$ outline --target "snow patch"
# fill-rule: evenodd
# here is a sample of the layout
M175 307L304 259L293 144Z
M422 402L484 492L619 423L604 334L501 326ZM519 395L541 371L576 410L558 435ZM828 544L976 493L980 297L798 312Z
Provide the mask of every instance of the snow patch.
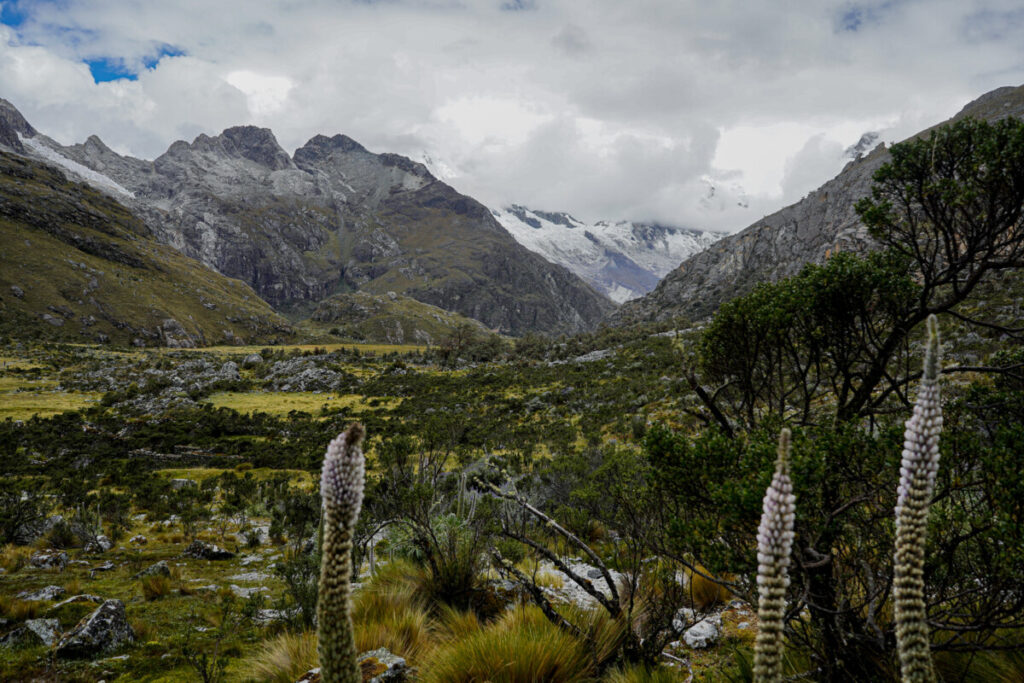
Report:
M120 185L110 178L64 156L35 137L27 138L19 134L20 141L38 156L63 168L99 190L109 193L115 193L128 198L134 198L134 194Z

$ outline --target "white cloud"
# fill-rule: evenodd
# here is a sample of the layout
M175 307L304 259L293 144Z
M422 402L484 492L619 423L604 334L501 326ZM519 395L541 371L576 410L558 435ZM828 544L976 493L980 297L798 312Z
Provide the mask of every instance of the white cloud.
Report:
M0 95L14 102L37 128L66 143L97 133L115 149L152 159L176 140L247 123L272 127L285 149L293 150L317 133L347 133L371 149L432 158L450 168L454 186L494 205L511 201L598 218L639 218L737 230L822 183L838 170L836 154L867 130L882 130L885 139L894 141L951 115L969 100L997 86L1024 83L1024 17L1017 0L944 0L785 2L762 0L683 3L668 0L535 0L506 12L503 0L394 0L388 2L189 0L110 2L103 0L26 3L27 21L16 29L0 27ZM746 187L751 207L707 210L705 176ZM95 84L83 60L116 59L138 73L138 80Z

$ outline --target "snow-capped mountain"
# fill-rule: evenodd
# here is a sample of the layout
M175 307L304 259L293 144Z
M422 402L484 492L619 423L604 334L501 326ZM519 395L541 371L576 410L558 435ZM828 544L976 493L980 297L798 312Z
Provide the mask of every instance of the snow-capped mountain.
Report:
M513 205L492 212L500 224L508 230L519 243L554 263L562 265L619 303L638 297L652 290L662 277L690 256L706 248L722 236L721 234L664 225L624 221L587 224L564 212L549 212Z

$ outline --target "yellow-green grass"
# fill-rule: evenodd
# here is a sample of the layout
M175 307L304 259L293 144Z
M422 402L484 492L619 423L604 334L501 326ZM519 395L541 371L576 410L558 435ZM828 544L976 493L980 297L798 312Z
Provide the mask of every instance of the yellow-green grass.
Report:
M406 344L343 343L335 343L331 344L294 344L269 347L268 345L245 345L233 346L225 345L201 347L189 350L223 354L245 354L258 353L264 349L270 348L287 352L310 352L322 349L329 352L352 349L356 349L363 353L369 353L381 355L392 352L403 353L422 351L426 349L426 345ZM177 349L161 349L162 352L173 352Z
M317 415L325 406L330 409L339 409L355 413L377 408L388 409L398 405L402 399L397 398L383 399L376 399L380 404L374 408L370 407L366 398L358 395L339 395L327 393L297 392L221 392L211 395L207 401L216 407L227 407L243 414L261 412L277 415L286 415L292 411L299 411Z
M35 362L31 360L15 356L10 356L0 355L0 370L26 370L45 367L44 365Z
M45 392L23 391L4 391L0 390L0 420L8 419L23 420L36 416L45 418L65 412L83 409L100 400L102 394L98 393Z
M199 484L208 479L216 477L226 472L232 472L239 476L251 473L258 482L280 474L287 474L292 484L307 490L312 488L314 474L303 470L289 469L255 468L245 470L241 472L233 468L169 468L156 470L156 475L170 479L189 479Z

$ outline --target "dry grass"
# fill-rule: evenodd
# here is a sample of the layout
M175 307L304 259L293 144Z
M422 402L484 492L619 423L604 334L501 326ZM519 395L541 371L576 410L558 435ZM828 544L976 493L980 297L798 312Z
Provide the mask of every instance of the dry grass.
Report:
M263 683L293 683L308 670L317 666L318 661L316 632L308 631L300 633L284 633L261 643L256 651L242 665L248 679Z
M517 683L525 681L544 681L548 683L571 683L587 681L592 679L591 659L580 643L550 623L537 608L516 608L505 614L494 623L483 629L440 645L423 665L421 683Z
M680 672L661 667L650 669L640 665L613 670L603 679L605 683L677 683L684 679Z
M413 663L418 662L432 647L432 633L425 601L420 585L423 579L421 571L411 565L395 562L384 568L354 597L353 616L357 649L362 652L383 647Z
M172 582L169 577L160 575L141 578L140 585L145 600L151 601L160 599L170 594L172 590Z
M12 574L17 572L27 565L32 552L32 548L23 546L18 546L7 544L0 552L0 566L4 569L7 574Z
M0 595L0 616L7 619L18 622L38 617L42 610L42 603L34 601L24 601L10 596Z
M692 607L701 611L705 611L715 605L728 602L732 598L732 594L723 586L706 578L700 574L690 573L687 594ZM701 571L710 575L703 567L698 567Z

